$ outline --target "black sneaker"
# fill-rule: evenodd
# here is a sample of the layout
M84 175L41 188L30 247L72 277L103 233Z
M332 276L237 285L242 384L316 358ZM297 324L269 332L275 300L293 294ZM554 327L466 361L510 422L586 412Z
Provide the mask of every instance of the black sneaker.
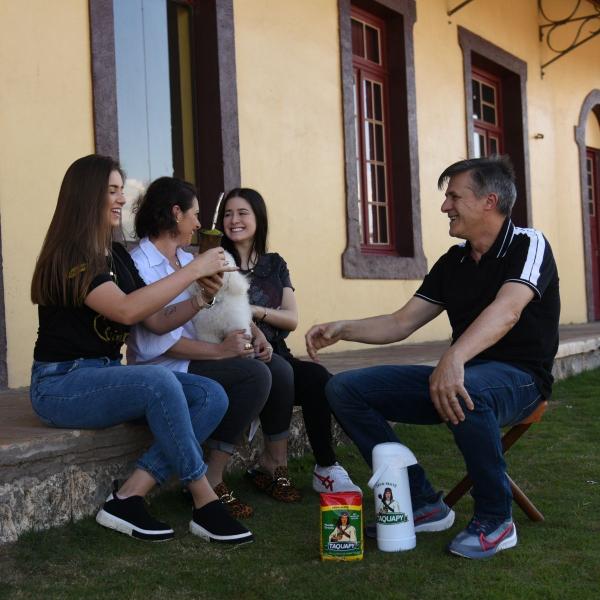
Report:
M135 495L125 499L118 498L115 489L108 497L103 507L96 516L96 521L103 526L121 532L138 539L149 541L165 541L174 538L174 531L166 524L156 520L148 514L143 498Z
M253 542L254 540L252 533L239 522L230 516L224 504L219 500L214 500L201 508L193 510L192 519L189 526L190 532L206 541L242 544Z

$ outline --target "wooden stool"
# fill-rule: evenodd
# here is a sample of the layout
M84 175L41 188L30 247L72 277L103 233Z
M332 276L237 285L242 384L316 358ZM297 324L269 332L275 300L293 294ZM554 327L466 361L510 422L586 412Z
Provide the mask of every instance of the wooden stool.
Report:
M513 445L529 428L534 423L539 423L548 405L548 401L543 401L530 415L520 422L509 429L502 438L503 453L506 453ZM519 487L510 477L507 472L507 477L512 491L513 497L516 502L529 518L534 521L543 521L544 518L542 514ZM472 481L467 474L444 498L445 503L452 508L472 487Z

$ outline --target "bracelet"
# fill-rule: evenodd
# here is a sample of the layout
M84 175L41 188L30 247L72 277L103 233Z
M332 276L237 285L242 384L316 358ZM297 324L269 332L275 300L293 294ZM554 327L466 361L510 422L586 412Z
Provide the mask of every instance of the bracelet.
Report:
M201 291L200 293L193 296L190 299L192 306L198 312L203 309L208 309L212 307L215 303L215 297L213 297L211 301L207 302L202 295ZM199 303L198 296L202 300L202 304Z
M203 308L208 309L212 307L215 304L216 300L216 296L213 296L213 297L210 302L205 301L205 304Z
M259 321L260 322L264 322L267 316L267 309L265 306L264 311L264 313L262 317Z

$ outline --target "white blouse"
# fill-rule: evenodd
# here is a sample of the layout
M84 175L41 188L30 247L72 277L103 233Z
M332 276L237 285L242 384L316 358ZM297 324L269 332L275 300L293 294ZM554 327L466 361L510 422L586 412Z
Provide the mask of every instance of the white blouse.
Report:
M190 361L166 356L165 353L183 337L195 340L195 331L192 322L188 321L182 326L162 335L158 335L153 333L140 324L133 326L127 341L127 352L128 364L159 364L168 368L173 371L187 372ZM150 284L172 274L174 270L167 259L148 238L143 238L135 248L131 250L130 254L141 277L146 284ZM193 255L178 247L176 256L183 267L193 260ZM184 290L169 304L174 304L192 298L188 291Z

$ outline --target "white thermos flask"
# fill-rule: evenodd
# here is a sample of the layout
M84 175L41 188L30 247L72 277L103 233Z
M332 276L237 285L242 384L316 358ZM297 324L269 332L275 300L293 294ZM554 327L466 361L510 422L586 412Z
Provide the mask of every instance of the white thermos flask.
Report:
M417 460L411 450L399 443L388 442L376 445L372 452L373 474L367 485L374 490L377 537L378 548L383 551L390 552L409 550L416 546L416 539L407 469L408 466L416 464Z

